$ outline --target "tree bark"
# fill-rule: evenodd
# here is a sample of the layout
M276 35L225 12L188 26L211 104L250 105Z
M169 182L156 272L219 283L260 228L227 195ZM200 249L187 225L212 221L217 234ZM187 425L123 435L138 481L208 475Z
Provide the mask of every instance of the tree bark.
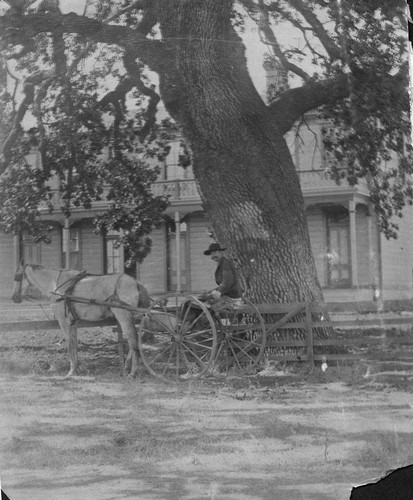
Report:
M230 24L232 0L158 0L157 7L162 37L172 49L173 64L160 71L160 90L167 109L174 119L180 124L193 152L194 173L200 189L204 207L220 243L225 245L239 267L251 298L259 302L322 301L322 294L313 259L305 216L304 203L297 173L283 135L285 131L270 108L261 100L248 74L244 46Z

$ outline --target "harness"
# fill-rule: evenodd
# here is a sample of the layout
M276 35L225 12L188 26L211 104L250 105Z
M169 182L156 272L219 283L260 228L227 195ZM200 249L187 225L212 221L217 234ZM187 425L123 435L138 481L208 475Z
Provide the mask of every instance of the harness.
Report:
M63 283L56 288L55 293L60 288L67 283L69 284L67 288L65 288L64 293L60 297L56 299L56 302L65 301L65 311L66 315L70 314L72 317L71 325L80 319L75 310L74 305L77 301L75 296L72 296L75 286L83 279L88 276L95 276L84 271L81 271L78 275ZM114 285L114 293L104 300L108 307L109 308L114 305L124 305L128 306L130 305L120 299L117 292L117 285L123 273L119 273L118 277ZM96 303L97 299L90 298L88 302L91 306ZM83 302L83 300L79 300L79 302Z
M54 300L57 302L65 301L65 314L67 315L70 313L72 317L72 324L74 324L79 318L76 313L73 304L73 300L66 295L71 295L74 289L75 285L88 275L86 271L81 271L78 275L57 286L55 292L60 288L61 288L68 283L68 287L64 291L64 295ZM61 272L61 270L57 280L57 285L59 280Z
M60 284L59 281L62 271L61 269L57 278L56 289L52 293L59 297L55 299L55 302L60 302L64 301L65 305L65 314L68 315L70 314L72 318L72 325L80 319L75 310L74 305L76 301L76 296L72 296L75 286L83 279L88 276L101 276L87 273L86 271L81 271L76 275ZM123 273L120 272L114 284L114 292L106 299L103 302L109 308L115 306L119 307L125 306L129 307L128 303L120 299L118 295L117 288L118 283ZM29 264L23 266L15 273L14 280L19 283L19 288L18 293L21 294L23 278L26 268ZM92 305L99 301L97 299L90 298L86 302ZM84 302L83 298L79 298L78 302ZM98 305L102 306L102 301ZM62 293L57 292L60 289Z

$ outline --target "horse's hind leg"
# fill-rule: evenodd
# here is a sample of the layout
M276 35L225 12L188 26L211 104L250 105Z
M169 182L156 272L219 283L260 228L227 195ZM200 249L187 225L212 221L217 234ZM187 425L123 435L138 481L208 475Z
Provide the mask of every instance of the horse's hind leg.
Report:
M138 338L135 326L134 327L133 315L129 312L125 310L118 308L112 310L112 311L120 325L123 333L126 337L128 339L129 349L127 357L125 361L125 367L124 372L126 376L128 369L130 369L129 376L136 376L138 369Z

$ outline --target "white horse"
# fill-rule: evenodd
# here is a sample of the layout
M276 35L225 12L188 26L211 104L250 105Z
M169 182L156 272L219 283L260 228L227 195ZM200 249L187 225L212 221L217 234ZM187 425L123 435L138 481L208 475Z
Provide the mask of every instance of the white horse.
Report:
M77 334L76 320L98 321L113 315L120 325L122 332L128 339L129 349L124 370L125 376L130 366L129 376L136 375L138 367L138 338L134 322L134 317L138 312L137 308L144 309L149 308L151 300L146 289L132 277L123 273L111 275L87 275L84 271L72 270L57 270L44 268L43 266L26 264L20 267L15 276L15 283L12 300L19 304L23 298L31 298L29 286L33 286L51 300L53 312L67 341L70 363L68 377L74 375L78 367ZM66 298L71 295L85 299L80 302Z

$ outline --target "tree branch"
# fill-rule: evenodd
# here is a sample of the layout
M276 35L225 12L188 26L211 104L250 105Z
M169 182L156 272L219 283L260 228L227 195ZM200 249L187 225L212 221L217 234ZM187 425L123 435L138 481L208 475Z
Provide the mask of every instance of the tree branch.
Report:
M160 100L160 96L155 91L153 86L145 86L141 78L139 69L132 57L126 53L124 59L124 66L128 73L135 83L136 86L141 93L149 98L149 103L145 115L146 121L139 134L139 138L141 142L146 138L155 123L157 106Z
M289 0L290 4L297 10L309 24L311 27L331 59L332 60L336 60L341 58L341 52L340 47L337 46L330 37L324 28L323 24L320 21L312 9L303 4L302 0Z
M118 25L109 25L91 18L80 16L72 12L67 14L61 14L57 12L51 12L44 14L29 14L18 19L17 28L13 19L8 16L0 16L0 32L10 29L18 30L18 34L27 34L30 38L42 33L54 33L58 27L62 33L69 33L82 35L87 39L102 43L120 46L129 50L153 71L159 71L164 64L170 63L166 46L161 41L147 39L146 34L136 29Z
M111 22L122 15L132 10L143 10L148 8L151 4L151 0L137 0L131 4L126 6L107 18L105 21L107 23Z
M258 25L260 37L263 42L272 47L274 54L286 71L290 71L301 77L307 83L311 78L309 74L299 67L289 61L281 49L272 29L271 29L267 6L264 4L263 0L259 0L260 17Z
M108 93L98 102L98 106L103 108L111 102L116 107L116 103L119 103L132 88L136 87L141 93L149 98L149 103L145 115L146 121L139 134L139 138L141 142L144 140L152 128L156 120L156 115L157 105L160 101L160 97L155 91L153 87L149 87L144 84L142 80L138 65L135 62L133 55L127 51L123 59L125 68L128 74L122 79L114 90Z
M11 157L11 151L16 139L21 132L21 128L20 124L23 119L28 108L34 101L35 92L35 87L45 80L46 80L54 76L54 71L43 71L27 77L23 85L23 92L24 96L22 101L16 112L11 129L1 149L2 164L0 168L0 175L4 172Z
M292 126L297 119L306 112L317 108L322 105L342 99L349 95L349 91L348 76L344 74L335 79L319 81L311 81L301 87L288 90L284 92L280 98L272 102L269 107L274 114L278 123L282 133L286 133Z

